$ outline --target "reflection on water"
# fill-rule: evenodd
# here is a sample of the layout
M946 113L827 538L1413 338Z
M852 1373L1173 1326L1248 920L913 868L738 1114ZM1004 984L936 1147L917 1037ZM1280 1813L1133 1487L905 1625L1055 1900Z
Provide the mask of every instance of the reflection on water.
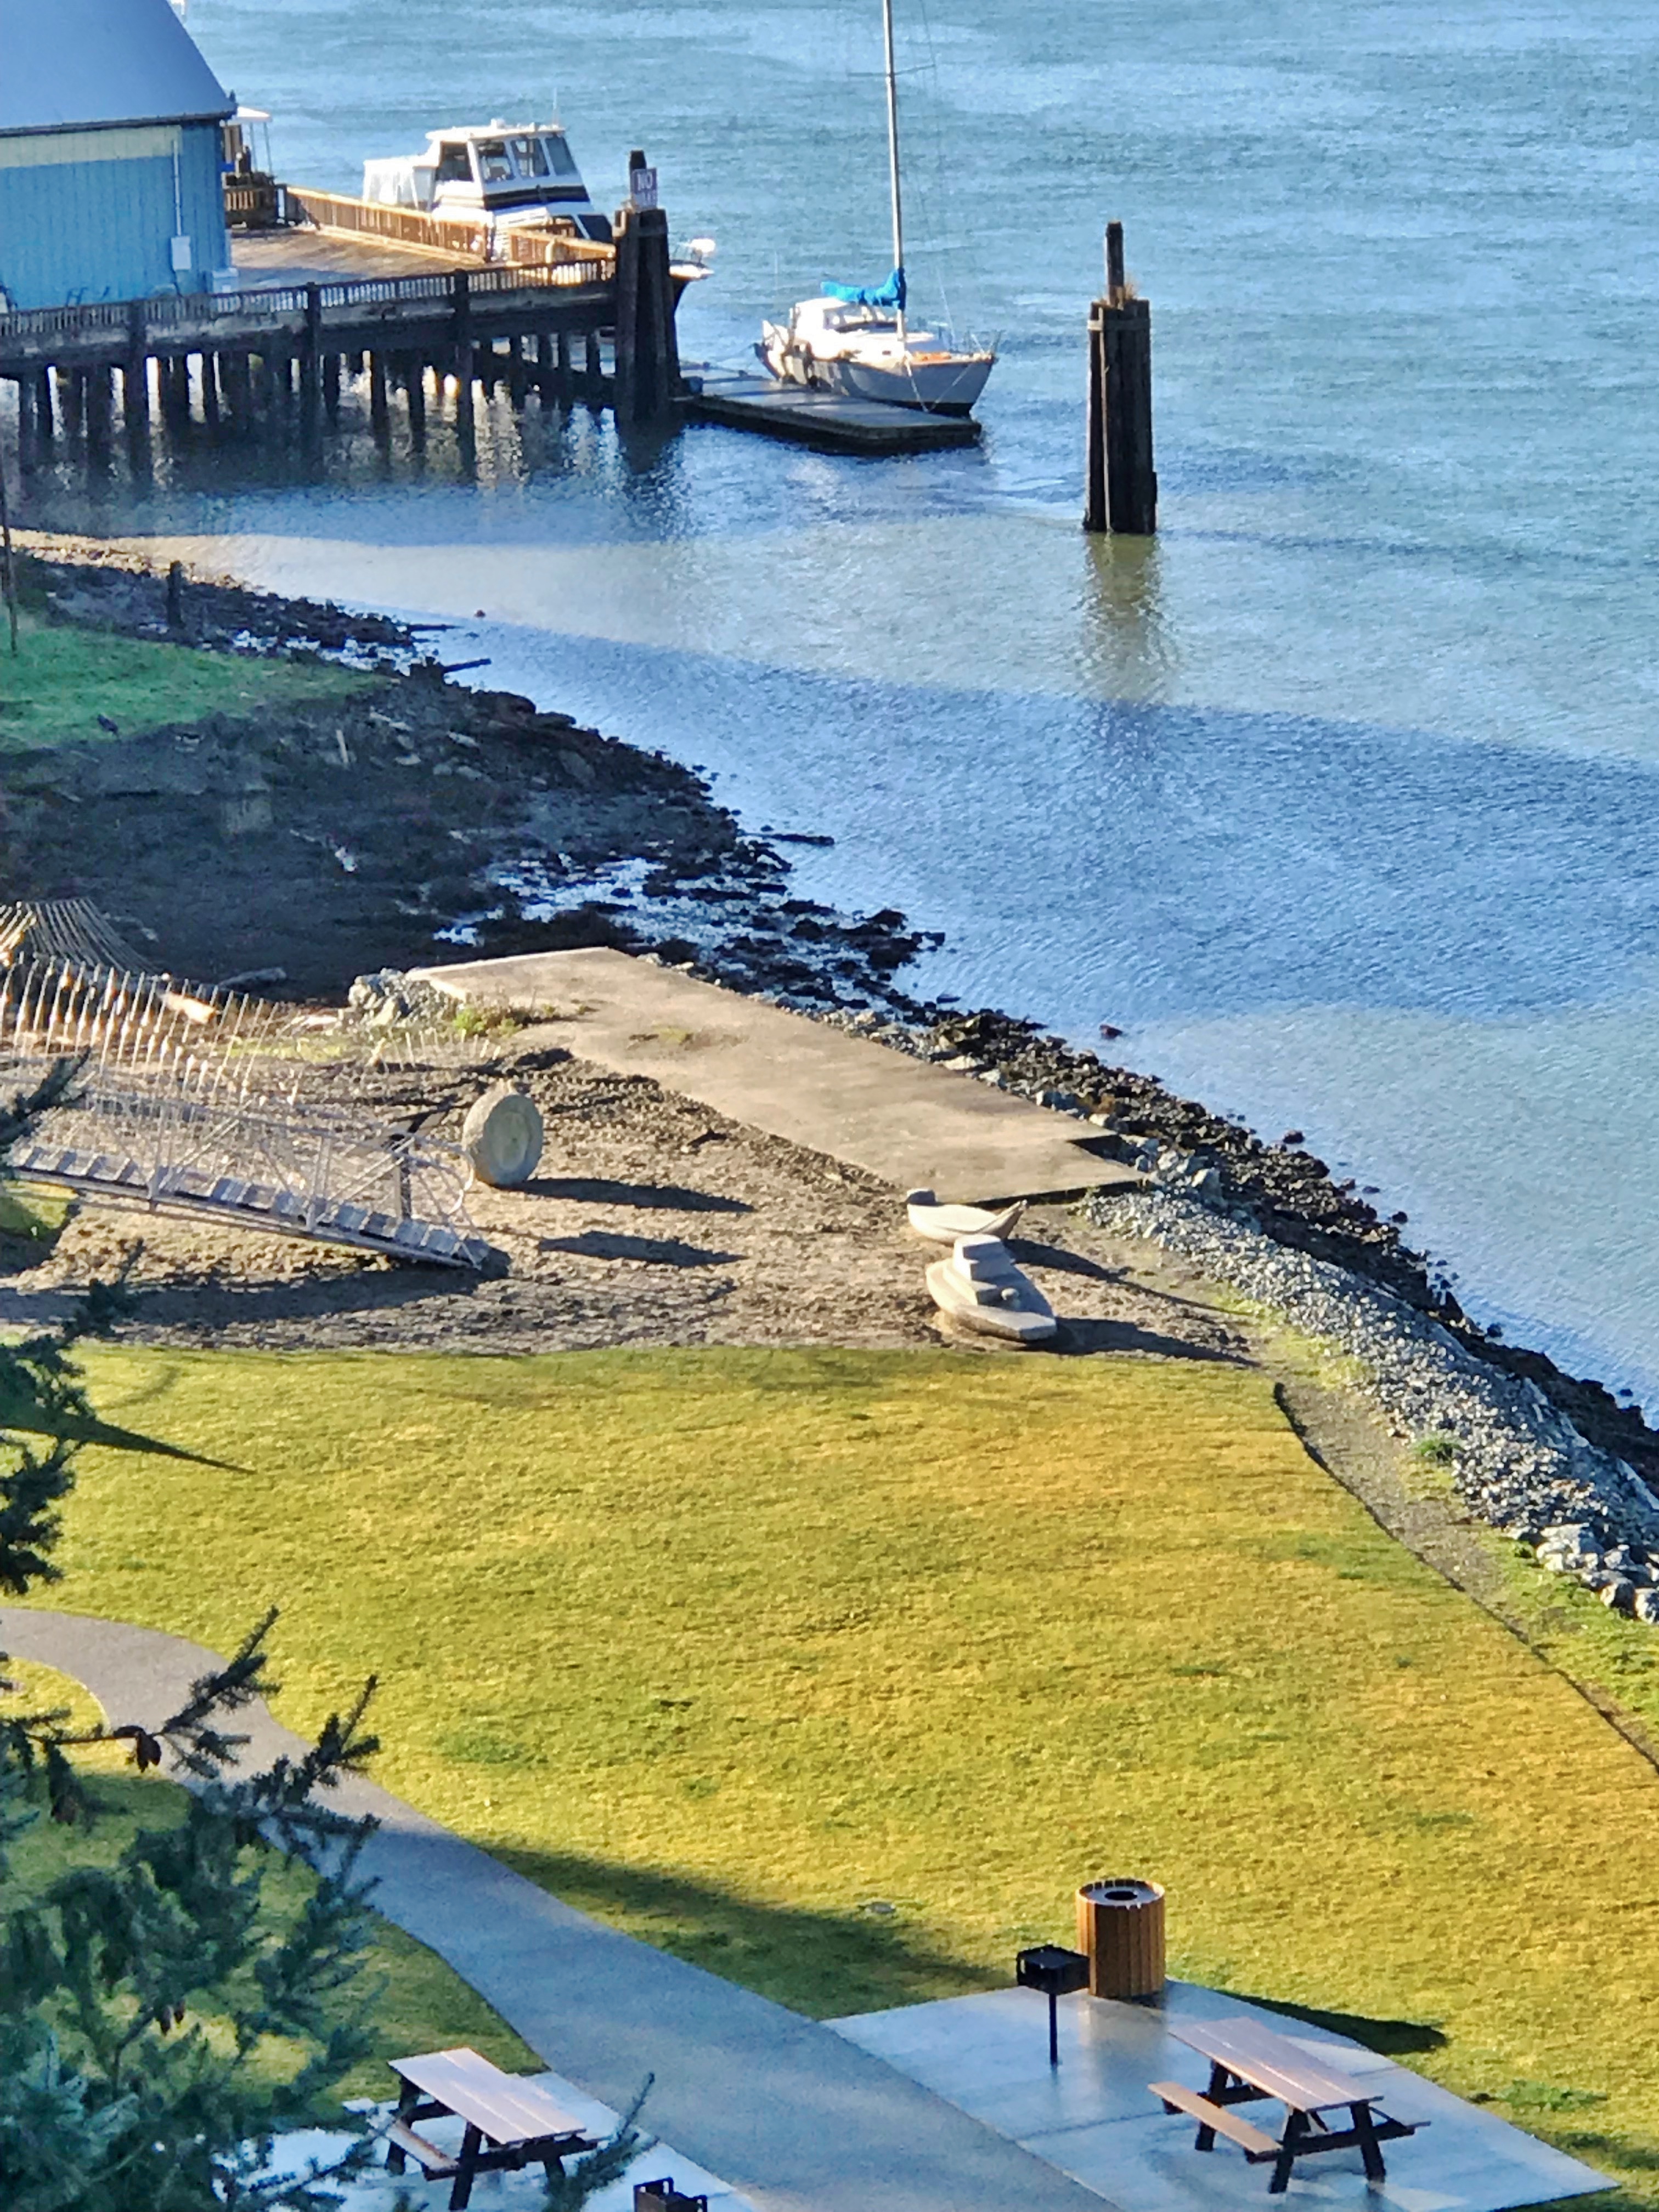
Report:
M710 767L752 817L836 836L798 865L810 896L902 906L950 939L925 969L930 984L1015 1006L1085 1036L1111 1018L1142 1063L1276 1129L1294 1122L1412 1213L1479 1308L1542 1321L1607 1376L1659 1389L1651 979L1659 950L1659 865L1652 855L1659 669L1652 515L1659 422L1650 402L1659 209L1659 20L1631 0L1478 0L1450 15L1420 0L1310 0L1222 15L1194 0L1120 8L1098 39L1060 1L933 0L902 15L921 299L1002 337L982 449L873 465L700 428L658 452L628 451L589 414L481 405L470 449L436 409L418 456L400 416L380 448L358 391L312 473L295 452L156 447L153 485L46 472L27 487L30 519L172 540L273 584L453 618L456 659L490 654L489 678ZM717 272L682 311L686 358L743 359L761 319L830 275L884 274L881 118L864 112L876 57L866 0L743 0L630 11L532 0L193 0L191 26L240 94L276 109L280 162L294 177L349 189L363 154L398 151L449 116L547 104L542 57L559 55L559 103L599 195L617 198L625 149L644 140L679 228L719 237ZM1163 534L1155 545L1085 543L1079 531L1082 323L1108 213L1127 220L1131 271L1152 301Z
M1079 688L1096 696L1149 701L1168 698L1176 689L1176 638L1164 617L1161 592L1164 550L1157 538L1085 538L1081 617L1079 628Z

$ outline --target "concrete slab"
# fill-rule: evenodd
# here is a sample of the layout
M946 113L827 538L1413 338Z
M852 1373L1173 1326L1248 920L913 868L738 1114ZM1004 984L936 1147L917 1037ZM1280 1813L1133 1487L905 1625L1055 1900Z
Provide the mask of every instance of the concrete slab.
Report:
M1169 2078L1202 2090L1207 2063L1167 2032L1173 2018L1252 2015L1318 2051L1340 2051L1344 2070L1376 2079L1391 2117L1431 2124L1414 2137L1386 2146L1387 2179L1368 2185L1358 2153L1332 2154L1299 2168L1285 2197L1287 2203L1401 2212L1495 2212L1607 2189L1607 2178L1382 2055L1219 1992L1171 1982L1160 2005L1120 2004L1078 1995L1060 2001L1060 2067L1048 2065L1046 2002L1038 1993L1014 1989L836 2021L836 2030L1127 2212L1207 2212L1267 2196L1267 2176L1224 2142L1209 2155L1194 2150L1193 2121L1164 2113L1146 2085Z
M997 1091L994 1087L794 1013L608 948L597 948L446 965L417 972L459 1000L542 1017L550 1042L617 1072L647 1076L733 1119L867 1171L899 1189L930 1186L948 1201L985 1202L1134 1182L1135 1171L1097 1152L1086 1126Z

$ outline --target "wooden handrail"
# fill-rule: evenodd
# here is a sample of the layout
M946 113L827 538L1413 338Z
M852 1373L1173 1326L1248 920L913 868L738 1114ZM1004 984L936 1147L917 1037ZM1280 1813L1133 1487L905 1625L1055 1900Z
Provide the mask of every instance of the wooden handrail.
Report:
M289 208L322 230L343 235L380 238L409 250L438 255L448 261L470 260L477 264L560 268L586 264L596 264L592 281L607 281L614 264L614 249L607 245L527 225L497 226L486 216L455 216L359 199L303 187L287 187Z

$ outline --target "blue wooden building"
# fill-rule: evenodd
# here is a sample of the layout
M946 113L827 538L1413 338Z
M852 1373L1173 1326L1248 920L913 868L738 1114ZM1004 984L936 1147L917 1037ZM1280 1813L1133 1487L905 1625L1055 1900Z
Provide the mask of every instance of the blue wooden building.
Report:
M21 308L143 298L158 293L207 289L212 272L230 265L222 192L222 125L234 107L167 0L0 0L0 304Z

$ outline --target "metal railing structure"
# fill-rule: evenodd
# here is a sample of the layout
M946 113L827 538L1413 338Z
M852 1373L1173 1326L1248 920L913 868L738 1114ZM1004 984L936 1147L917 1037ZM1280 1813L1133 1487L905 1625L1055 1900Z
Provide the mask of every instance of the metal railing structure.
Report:
M433 304L447 309L455 292L453 275L367 278L308 285L246 288L232 291L161 295L134 302L100 302L0 313L0 348L6 340L76 339L106 332L161 338L174 329L201 330L205 342L212 342L212 326L255 316L262 320L289 314L349 312L361 307ZM596 258L609 250L586 245L580 259L490 264L468 271L470 297L475 301L495 295L610 283L613 264Z
M50 1109L7 1160L9 1173L158 1212L196 1213L240 1226L474 1271L492 1269L498 1257L474 1231L465 1206L468 1170L459 1147L374 1120L367 1110L304 1097L297 1079L284 1097L266 1088L281 1057L301 1049L304 1018L290 1007L65 959L15 965L0 973L0 1083L9 1093L31 1091L54 1062L72 1059L79 1066L68 1103Z

